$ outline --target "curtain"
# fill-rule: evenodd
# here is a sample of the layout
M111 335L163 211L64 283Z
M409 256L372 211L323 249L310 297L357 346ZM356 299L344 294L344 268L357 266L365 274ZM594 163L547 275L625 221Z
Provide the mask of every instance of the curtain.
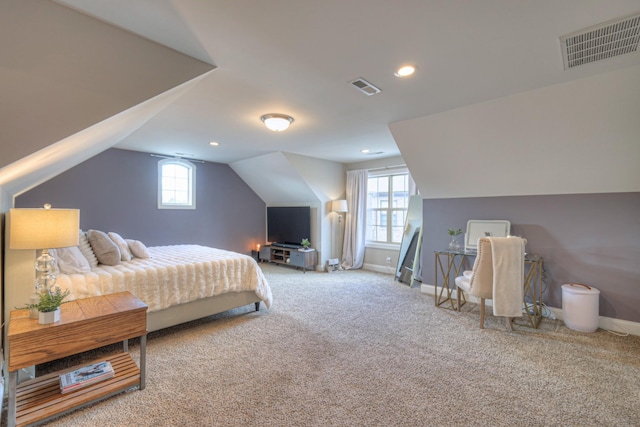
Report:
M419 191L414 180L413 179L411 173L408 172L408 180L409 192L409 196L419 195Z
M365 250L366 228L366 208L367 190L368 170L353 170L347 172L346 196L348 207L348 211L346 215L342 265L346 269L357 269L362 268L364 259Z

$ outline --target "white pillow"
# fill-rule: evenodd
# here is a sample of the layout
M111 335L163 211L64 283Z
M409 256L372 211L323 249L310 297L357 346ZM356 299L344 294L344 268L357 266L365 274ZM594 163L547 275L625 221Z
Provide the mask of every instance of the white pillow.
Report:
M90 267L94 268L98 266L98 261L96 256L92 249L88 239L85 233L81 230L79 230L79 244L78 246L80 250L89 263Z
M128 245L130 250L134 257L141 258L150 258L150 254L146 246L141 242L137 240L125 239L125 240Z
M55 249L55 254L51 254L56 258L60 272L66 274L82 273L90 271L91 269L88 261L77 246L62 248Z
M99 262L100 263L105 265L114 266L120 263L121 255L118 246L109 238L107 234L101 231L93 230L89 230L87 233L87 237L96 256Z
M125 240L117 233L113 232L107 233L109 237L118 247L120 251L122 261L129 261L133 258L128 245Z

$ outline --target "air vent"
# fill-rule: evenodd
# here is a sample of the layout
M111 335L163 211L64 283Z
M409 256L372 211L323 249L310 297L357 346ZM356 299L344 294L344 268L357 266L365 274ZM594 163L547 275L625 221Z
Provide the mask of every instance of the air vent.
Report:
M560 37L565 70L590 63L625 54L637 52L640 40L640 13L603 23L577 32Z
M362 92L368 96L374 95L381 92L381 90L372 84L362 78L357 78L359 79L354 80L349 83Z

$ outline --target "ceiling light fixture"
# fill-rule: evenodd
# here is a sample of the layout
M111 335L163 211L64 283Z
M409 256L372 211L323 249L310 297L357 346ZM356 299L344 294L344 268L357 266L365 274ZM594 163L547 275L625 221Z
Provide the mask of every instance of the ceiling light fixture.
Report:
M212 141L208 144L211 146L219 146L220 144L218 142Z
M370 151L370 149L363 149L362 148L361 153L369 153Z
M264 114L261 118L267 128L273 131L279 132L287 129L291 123L293 123L294 119L288 115L280 114Z
M401 67L393 74L398 77L407 77L412 75L417 70L417 66L411 65L405 65Z

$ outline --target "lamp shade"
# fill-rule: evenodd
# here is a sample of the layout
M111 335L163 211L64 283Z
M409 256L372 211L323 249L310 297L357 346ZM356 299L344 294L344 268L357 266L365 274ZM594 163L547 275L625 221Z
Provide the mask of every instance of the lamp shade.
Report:
M79 209L49 209L10 209L10 231L9 248L14 249L48 249L74 246L78 245L79 225Z
M347 204L347 200L333 200L332 203L331 211L334 212L348 212Z

